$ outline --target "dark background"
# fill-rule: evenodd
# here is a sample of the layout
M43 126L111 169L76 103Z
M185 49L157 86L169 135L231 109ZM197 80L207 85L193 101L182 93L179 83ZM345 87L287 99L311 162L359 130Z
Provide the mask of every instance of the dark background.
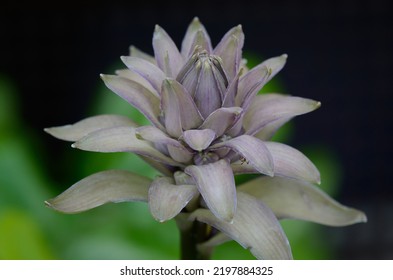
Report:
M203 1L192 1L181 4L170 1L130 1L123 3L108 1L104 4L84 2L78 5L65 4L58 2L52 7L36 2L28 4L17 2L0 4L0 73L15 81L20 97L24 121L38 133L49 155L66 147L41 132L43 127L71 123L86 117L86 108L100 81L98 74L110 70L121 55L128 55L128 47L132 44L152 54L151 41L154 24L159 24L169 33L176 43L180 44L186 28L194 16L198 16L207 29L215 45L228 29L240 23L246 35L245 50L269 57L286 53L290 56L287 65L279 75L290 94L320 100L323 107L310 115L299 119L295 136L292 142L293 146L317 143L326 144L338 155L343 173L343 182L340 190L339 201L365 211L370 221L365 225L357 225L341 229L339 238L335 237L341 248L339 257L345 259L393 259L393 190L390 173L393 169L392 158L392 117L393 13L388 0L362 1L343 1ZM44 164L56 174L56 157L47 156Z

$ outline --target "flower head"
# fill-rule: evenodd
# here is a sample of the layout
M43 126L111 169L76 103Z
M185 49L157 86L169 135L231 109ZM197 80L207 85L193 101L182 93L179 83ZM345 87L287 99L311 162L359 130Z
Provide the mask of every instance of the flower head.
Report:
M270 141L274 133L285 123L294 117L317 109L321 103L308 99L278 94L257 95L261 88L283 68L288 55L271 58L248 70L242 57L244 35L241 26L234 27L226 33L218 45L213 48L208 33L196 17L187 29L180 51L166 32L157 25L153 37L154 58L131 46L131 56L120 57L128 69L119 70L116 75L100 75L107 87L140 111L150 122L151 126L138 126L126 117L110 115L94 116L72 125L50 128L45 131L58 138L76 142L71 146L83 150L101 152L135 152L164 175L152 180L129 172L116 170L104 171L85 178L57 197L47 202L50 207L63 212L71 213L83 211L108 202L133 201L147 201L154 218L161 222L182 215L191 221L195 220L209 224L250 250L258 258L292 258L291 250L287 239L278 222L279 218L297 218L336 226L365 221L364 213L340 205L314 186L320 182L319 172L312 162L298 150L284 144ZM238 187L235 186L234 174L259 173L266 175ZM200 246L213 246L225 239L217 233Z

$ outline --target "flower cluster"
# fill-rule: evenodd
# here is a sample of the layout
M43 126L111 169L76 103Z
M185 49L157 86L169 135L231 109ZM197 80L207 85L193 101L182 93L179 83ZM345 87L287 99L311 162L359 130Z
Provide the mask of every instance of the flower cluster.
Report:
M61 212L72 213L84 211L108 202L135 201L147 201L153 218L161 222L180 216L184 220L206 223L217 229L202 246L214 246L231 238L252 251L255 257L263 259L292 259L291 247L277 219L284 218L302 219L328 225L339 226L365 221L365 215L361 212L341 205L314 186L320 183L320 175L313 163L299 151L287 145L270 141L275 132L293 117L313 111L321 105L318 101L279 94L257 94L283 67L287 58L286 54L266 60L252 69L248 69L242 55L244 36L241 26L234 27L226 33L217 46L213 49L208 33L196 17L188 27L179 52L174 42L161 27L156 26L153 37L154 58L132 46L130 56L120 57L128 69L118 70L116 75L100 75L107 87L140 111L151 122L150 126L139 126L127 117L114 115L102 115L88 118L74 124L46 129L48 133L58 138L74 142L73 147L83 150L99 152L134 152L163 174L153 180L122 170L103 171L85 178L55 198L47 201L47 205ZM265 175L236 187L234 174L259 173Z

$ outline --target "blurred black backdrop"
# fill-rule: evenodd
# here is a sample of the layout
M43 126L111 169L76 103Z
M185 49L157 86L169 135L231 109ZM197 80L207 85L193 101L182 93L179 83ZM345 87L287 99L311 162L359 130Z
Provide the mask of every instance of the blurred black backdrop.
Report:
M194 1L180 3L169 1L130 1L123 3L107 0L105 4L84 2L78 5L56 2L49 6L37 2L27 3L14 2L0 4L0 72L16 82L22 107L24 121L38 132L49 153L57 153L66 147L42 133L42 127L70 123L86 117L86 108L100 81L98 74L111 68L121 55L128 55L128 47L132 44L152 54L151 41L154 26L157 22L169 33L176 43L180 43L187 26L194 16L198 16L208 30L214 45L228 29L240 23L246 35L245 50L262 54L267 57L288 53L289 59L285 68L279 75L285 83L288 93L322 101L322 108L300 120L292 143L295 147L310 143L325 143L337 153L341 162L344 177L339 199L344 203L363 210L368 214L369 222L365 225L359 225L343 228L340 240L340 259L393 259L393 188L389 175L393 168L392 159L392 119L393 99L392 95L393 53L393 11L388 0L360 1L353 0L335 1ZM50 169L56 162L56 158L48 156L46 166Z

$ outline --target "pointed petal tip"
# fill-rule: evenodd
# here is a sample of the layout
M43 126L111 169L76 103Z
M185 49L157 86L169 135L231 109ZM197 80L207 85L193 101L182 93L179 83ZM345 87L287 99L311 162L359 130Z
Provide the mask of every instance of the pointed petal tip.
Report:
M77 148L77 143L76 142L72 144L71 143L71 148Z
M281 57L285 59L289 58L287 57L289 56L285 53L286 54L282 54Z

